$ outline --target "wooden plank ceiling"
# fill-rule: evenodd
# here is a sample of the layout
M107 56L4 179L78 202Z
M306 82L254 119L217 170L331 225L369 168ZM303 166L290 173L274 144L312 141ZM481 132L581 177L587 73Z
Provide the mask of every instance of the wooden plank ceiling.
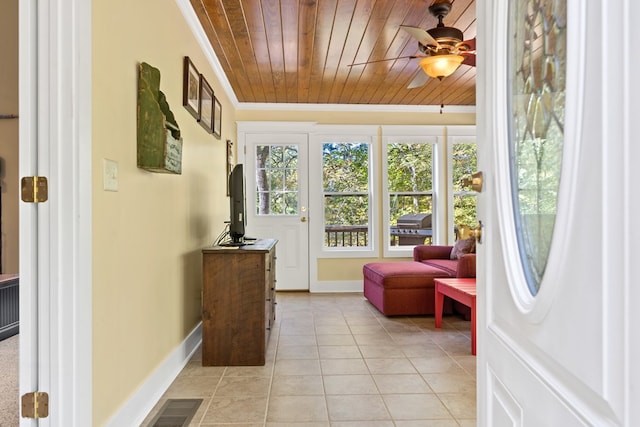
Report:
M418 59L405 58L352 66L363 62L421 54L416 40L400 29L400 24L429 29L437 25L437 19L429 13L428 8L434 0L191 0L192 5L207 35L239 102L398 105L475 105L475 68L463 64L453 75L442 80L430 79L422 88L406 89L419 70ZM451 12L444 20L445 25L455 27L463 31L466 40L476 37L475 0L454 0Z

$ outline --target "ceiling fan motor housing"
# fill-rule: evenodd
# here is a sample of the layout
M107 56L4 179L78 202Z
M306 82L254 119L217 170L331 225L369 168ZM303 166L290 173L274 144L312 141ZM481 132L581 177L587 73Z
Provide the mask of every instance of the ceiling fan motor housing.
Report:
M426 31L441 45L449 46L451 50L459 43L463 40L463 32L456 28L452 27L447 27L444 26L440 27L435 27Z

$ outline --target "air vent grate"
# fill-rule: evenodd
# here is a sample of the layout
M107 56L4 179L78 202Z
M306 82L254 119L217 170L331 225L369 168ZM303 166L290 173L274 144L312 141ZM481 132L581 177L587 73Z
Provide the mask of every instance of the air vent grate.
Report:
M160 410L158 414L150 424L151 427L186 427L192 419L203 400L204 399L169 399Z

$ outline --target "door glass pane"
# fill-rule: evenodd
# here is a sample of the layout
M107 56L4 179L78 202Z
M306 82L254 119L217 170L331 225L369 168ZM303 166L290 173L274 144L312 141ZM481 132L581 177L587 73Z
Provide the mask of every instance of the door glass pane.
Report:
M324 247L360 247L369 245L369 216L370 212L369 177L369 143L351 142L328 142L323 144L323 157L322 161L323 173L324 225L325 232Z
M389 208L389 229L391 246L412 246L420 244L432 244L432 219L433 157L433 148L430 143L396 142L387 145L387 164Z
M561 171L565 106L566 56L566 0L551 0L543 2L536 0L515 0L511 5L510 26L510 68L509 72L510 144L512 199L520 256L531 295L537 295L546 268L555 221Z
M298 147L294 145L258 145L256 149L256 215L297 215L299 211L298 196L299 192L298 179Z

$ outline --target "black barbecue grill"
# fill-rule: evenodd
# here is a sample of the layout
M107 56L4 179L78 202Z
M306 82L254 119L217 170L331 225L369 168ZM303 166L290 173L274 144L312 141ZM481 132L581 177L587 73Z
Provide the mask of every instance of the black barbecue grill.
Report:
M399 246L424 244L426 238L430 239L432 235L431 214L423 213L419 213L417 214L408 214L400 216L397 220L397 224L390 229L391 236L396 236Z

